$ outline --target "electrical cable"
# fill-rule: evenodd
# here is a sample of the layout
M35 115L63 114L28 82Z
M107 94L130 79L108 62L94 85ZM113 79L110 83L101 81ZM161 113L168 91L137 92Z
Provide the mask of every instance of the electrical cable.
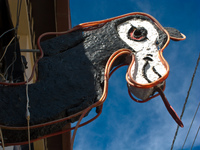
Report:
M17 58L16 55L16 53L14 53L14 57L12 62L11 63L6 69L4 73L4 77L5 77L9 69L15 62ZM11 84L12 84L12 83L11 82Z
M4 82L6 80L3 74L1 72L0 75Z
M27 116L27 120L28 134L28 142L29 150L31 150L31 143L30 140L31 142L30 137L30 127L29 129L30 125L30 116Z
M32 143L45 138L49 138L50 137L59 135L70 131L74 129L75 129L75 127L71 127L71 128L57 132L53 133L43 136L41 136L36 139L31 140L30 143ZM99 117L102 112L103 105L101 105L100 108L100 110L96 116L89 120L79 125L79 127L82 127L90 123ZM24 145L29 143L25 141L25 142L10 143L6 143L5 146L18 145Z
M118 57L122 55L126 54L130 55L131 53L133 56L132 51L131 51L127 49L121 49L117 51L112 54L107 62L105 69L104 78L104 90L102 96L99 101L98 101L90 106L84 110L84 111L81 115L78 121L74 130L73 135L71 141L71 145L70 150L73 150L73 144L75 139L76 133L78 129L80 123L83 118L87 113L87 112L93 108L103 104L105 101L107 97L108 87L108 81L110 77L110 71L113 64Z
M11 64L13 65L10 65L7 69L8 71L8 68L12 66L11 71L9 79L11 81L13 81L13 77L12 79L13 75L14 67L15 67L14 63L16 62L17 58L17 37L18 33L19 21L21 9L22 0L18 1L20 0L16 1L18 2L17 5L17 12L16 19L17 17L16 23L15 36L15 40L14 45L15 43L14 49L14 53L13 51L14 55L14 59L12 63Z
M186 137L182 146L181 150L183 150L185 144L190 131L193 124L195 118L200 105L200 101L198 105L195 113L193 119L191 123L188 131Z
M1 143L3 150L5 150L5 146L3 136L2 129L0 127L0 131Z
M102 105L105 100L107 96L108 86L108 80L110 76L109 73L112 65L117 58L122 55L126 54L130 55L131 53L132 57L133 58L134 58L132 52L132 51L126 49L122 49L117 51L112 55L111 56L107 63L105 70L105 76L104 91L102 96L100 100L92 105L86 109L81 112L83 112L77 125L76 125L74 134L72 139L72 143L73 143L75 136L75 134L79 126L81 120L84 116L84 114L85 114L92 108ZM113 72L112 70L111 75ZM69 117L68 118L69 120Z
M17 7L17 22L16 20L17 23L16 24L17 26L6 31L0 35L0 39L1 38L6 34L12 31L17 29L19 24L19 17L21 9L21 6L22 0L21 0L19 5L19 2L19 0L18 0ZM20 9L19 6L20 5Z
M181 119L182 119L185 109L187 103L190 93L191 89L193 84L194 78L196 74L197 69L199 64L200 58L200 54L199 52L199 57L198 57L194 72L191 80L190 86L188 90L186 98L183 106L182 111L180 118ZM172 150L173 150L173 147L178 133L179 127L178 125L177 128L172 142L171 149Z
M15 62L17 58L15 57L17 57L16 54L16 50L17 34L19 24L19 20L21 9L22 0L19 1L19 0L17 2L17 11L16 15L17 21L16 19L16 24L15 28L10 29L6 31L2 34L0 38L4 36L2 35L4 35L9 32L15 30L15 34L6 47L2 56L0 59L0 63L4 57L6 53L8 48L15 38L15 47L14 54L14 58L12 62L6 69L6 72L5 70L3 77L4 75L4 79L6 74L7 74L7 72L12 65L11 75L11 77L14 69L14 65L13 65ZM0 84L7 85L11 85L14 83L0 82Z
M29 108L30 107L29 104L30 99L29 101L28 87L29 87L28 83L26 83L26 95L27 101L26 108L26 112L27 126L28 136L28 140L29 150L31 150L30 135L30 113ZM28 81L28 78L26 72L25 72L25 76L27 81ZM25 66L23 64L24 70L25 70Z
M19 25L19 20L21 9L22 4L22 0L18 1L20 0L18 0L17 5L17 10L16 19L17 17L15 31L15 35L17 35L17 33Z
M13 62L11 64L13 65L10 65L11 68L12 66L10 76L9 78L9 81L15 82L13 80L13 73L15 65L14 64L16 62L17 58L17 50L16 52L17 48L17 29L15 32L15 36L14 49L14 53L13 51L14 57ZM9 67L6 69L8 70Z
M43 52L41 51L40 50L40 55L38 59L38 60L37 59L32 69L32 72L28 80L28 81L13 83L4 82L0 82L1 85L11 85L9 86L15 85L13 86L17 85L15 86L19 85L23 85L31 81L34 76L35 70L38 62L43 56ZM22 4L22 0L18 0L17 5L17 9L16 18L17 16L16 24L15 28L10 29L2 34L0 37L0 38L7 33L13 30L15 30L15 36L12 38L15 38L15 45L16 45L17 35L17 33L19 25L19 21L20 15ZM8 66L4 74L4 76L6 75L9 68L13 65L16 60L16 58L15 58L12 63ZM16 53L16 46L15 47L15 51ZM4 56L0 59L1 60L2 60ZM14 69L13 67L12 70ZM15 55L17 54L13 54ZM12 72L11 73L12 75Z
M106 86L105 91L107 92L108 81L110 76L108 76L108 72L110 72L112 66L115 60L120 57L120 56L125 54L130 55L132 55L132 59L131 63L134 62L134 55L131 50L125 49L121 49L112 54L107 62L105 70L105 80L104 78L105 83L104 86ZM75 138L76 133L78 129L80 123L83 118L88 111L95 107L99 105L98 103L103 104L105 102L107 94L104 94L103 92L103 94L100 100L92 105L90 106L86 109L84 111L79 119L73 134L71 141L71 146L70 150L73 150L73 145ZM182 127L183 125L181 121L178 117L178 116L170 105L166 98L165 98L164 94L161 89L157 89L162 98L164 103L165 103L166 107L167 108L169 112L177 123Z
M19 19L21 8L21 6L22 0L20 1L20 5L19 2L19 0L18 0L17 7L17 16L16 27L10 29L4 32L0 37L1 38L6 34L11 31L15 30L15 34L17 33L16 30L17 31L19 24ZM12 42L15 38L16 36L16 34L11 40L7 46L4 52L4 53L1 58L0 61L1 62L6 52L8 47Z
M0 59L0 63L4 57L6 53L8 48L15 38L15 36L14 36L7 45L1 58ZM3 75L2 73L1 75L6 82L5 74L6 75L8 70L10 67L14 62L12 62L6 69ZM14 56L15 56L15 55L14 54ZM16 60L16 59L15 58L15 60Z
M4 57L6 53L8 48L12 42L15 38L14 36L7 45L2 56L1 55L0 62L1 62Z
M200 125L199 127L196 134L194 139L190 150L192 150L193 147L198 134L198 133L200 129Z
M13 31L14 30L16 29L14 28L12 28L8 30L1 34L0 38L1 38L6 34L9 32Z

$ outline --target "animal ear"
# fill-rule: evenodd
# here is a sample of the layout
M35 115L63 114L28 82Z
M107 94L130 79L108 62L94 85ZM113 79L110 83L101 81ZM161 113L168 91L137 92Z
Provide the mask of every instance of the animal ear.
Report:
M165 27L165 31L166 29L170 36L170 39L177 41L183 40L187 39L185 38L187 37L178 30L174 28L169 27Z

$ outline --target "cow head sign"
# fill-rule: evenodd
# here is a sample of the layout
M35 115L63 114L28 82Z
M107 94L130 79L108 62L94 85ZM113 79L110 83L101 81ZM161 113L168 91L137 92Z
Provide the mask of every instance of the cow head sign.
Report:
M137 97L143 100L147 99L154 93L154 89L155 85L161 87L164 85L164 81L167 77L169 73L169 67L167 63L164 59L162 55L162 51L167 45L169 41L169 37L178 40L182 40L186 37L178 31L174 29L174 35L177 37L170 37L169 33L171 33L172 28L168 28L165 29L154 20L150 20L150 19L143 16L138 16L128 20L118 25L117 29L120 37L123 41L131 47L134 54L134 61L129 68L127 76L128 83L133 83L128 85L131 92ZM139 87L140 89L134 88ZM169 31L165 30L167 29L170 30ZM145 89L140 90L141 88Z
M169 43L170 39L179 41L187 38L175 28L163 28L158 21L150 15L143 13L131 13L120 16L100 21L85 23L79 25L66 32L59 33L46 33L40 36L38 43L38 47L42 53L38 62L38 80L34 83L28 85L28 94L26 93L27 85L24 83L17 83L16 86L9 86L14 84L0 83L8 86L0 86L0 127L3 131L4 138L5 143L18 143L26 141L26 130L27 121L25 117L27 102L27 94L30 101L30 125L31 141L40 137L45 137L54 133L60 131L67 121L72 122L79 120L93 108L97 108L98 114L107 96L108 82L109 78L116 69L124 65L129 65L126 75L129 94L134 101L143 103L159 95L160 95L167 109L176 122L183 128L183 124L167 100L163 92L165 85L165 81L169 74L169 66L162 53ZM57 34L58 36L40 44L40 39L51 34Z

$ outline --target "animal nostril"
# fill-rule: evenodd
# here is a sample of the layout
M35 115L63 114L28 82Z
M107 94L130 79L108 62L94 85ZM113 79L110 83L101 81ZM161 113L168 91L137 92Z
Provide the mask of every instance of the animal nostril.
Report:
M153 61L153 59L149 57L144 57L143 60L148 61Z
M151 54L147 54L147 56L153 57L153 55Z
M151 54L147 54L146 57L143 58L143 60L148 61L153 61L152 57L154 56Z

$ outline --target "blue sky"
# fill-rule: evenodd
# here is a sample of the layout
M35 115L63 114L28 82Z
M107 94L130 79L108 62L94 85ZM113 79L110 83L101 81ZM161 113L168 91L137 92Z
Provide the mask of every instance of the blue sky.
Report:
M100 117L89 125L78 129L74 145L74 150L148 150L169 150L171 146L177 125L171 117L165 107L160 97L154 99L149 102L143 104L139 104L131 100L127 92L127 86L125 79L125 75L127 67L123 67L113 74L109 82L109 88L107 100L104 104L103 111ZM86 0L71 0L70 3L72 26L87 22L101 20L121 15L132 12L144 12L149 14L156 18L164 27L173 27L179 30L187 36L187 40L178 42L170 41L169 45L164 51L164 56L170 66L170 73L166 83L165 95L179 116L180 116L185 99L200 50L199 46L200 32L200 1L196 0L165 0L161 1L153 0ZM200 101L200 66L197 71L185 111L182 120L184 124L185 128L180 128L174 145L174 150L179 150L182 146L189 127L198 104ZM185 150L190 148L200 123L200 110L199 110L196 117L184 148ZM200 133L199 133L193 149L200 149ZM93 110L86 119L88 119L96 113Z

